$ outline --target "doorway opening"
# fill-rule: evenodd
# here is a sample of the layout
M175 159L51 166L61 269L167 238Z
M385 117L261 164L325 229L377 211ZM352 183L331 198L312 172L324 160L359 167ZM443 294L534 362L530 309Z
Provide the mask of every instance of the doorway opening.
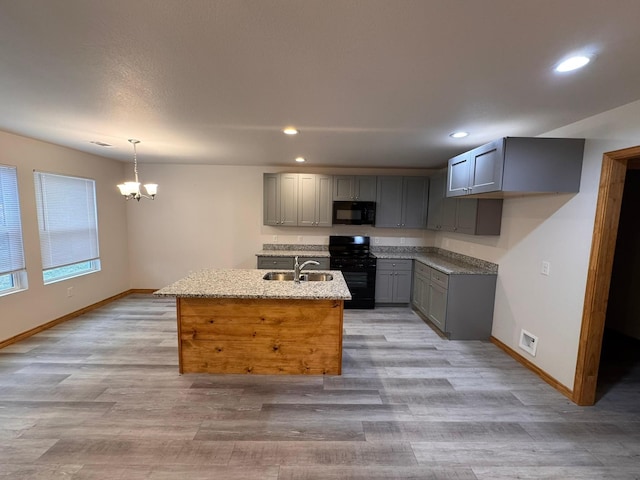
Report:
M603 159L587 280L586 290L573 393L573 401L579 405L591 405L595 403L599 367L602 350L609 294L625 181L628 169L640 169L640 146L604 153Z

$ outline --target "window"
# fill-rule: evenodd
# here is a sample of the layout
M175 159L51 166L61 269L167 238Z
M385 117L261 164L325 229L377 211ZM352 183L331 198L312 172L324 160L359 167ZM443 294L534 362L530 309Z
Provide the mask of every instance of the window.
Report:
M94 272L100 270L95 187L95 181L90 179L38 172L34 172L43 273L43 279L46 284Z
M0 295L16 292L27 288L27 283L23 247L21 221L17 183L17 172L15 167L0 165Z

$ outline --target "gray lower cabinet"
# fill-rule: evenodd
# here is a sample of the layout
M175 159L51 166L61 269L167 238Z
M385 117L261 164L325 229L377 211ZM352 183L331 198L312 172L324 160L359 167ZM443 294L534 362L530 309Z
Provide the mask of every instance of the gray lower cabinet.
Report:
M407 304L411 302L412 270L412 260L378 259L376 271L376 279L375 302L382 304L390 304L394 303Z
M427 210L429 187L429 177L377 176L376 212L375 227L402 228L425 228L427 219Z
M585 139L561 138L527 137L504 137L452 158L448 162L448 175L446 197L474 195L489 196L495 198L501 198L505 196L544 193L575 193L579 191Z
M257 269L283 270L292 270L294 267L294 256L263 256L261 255L257 257ZM329 257L307 257L299 256L298 260L300 264L308 260L314 260L320 263L317 265L307 265L304 270L329 270L330 266Z
M502 207L503 199L451 198L445 197L447 173L443 170L431 178L429 194L427 228L432 230L453 232L474 235L499 235L501 229Z
M452 340L488 340L491 334L496 282L497 276L493 274L457 274L447 275L415 260L414 273L414 283L412 304L419 311L437 328Z

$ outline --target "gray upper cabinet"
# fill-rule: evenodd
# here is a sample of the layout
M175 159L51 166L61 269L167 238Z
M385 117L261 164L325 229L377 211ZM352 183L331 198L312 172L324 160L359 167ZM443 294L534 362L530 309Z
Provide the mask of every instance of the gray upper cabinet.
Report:
M376 214L375 227L403 228L426 228L429 181L428 177L377 176Z
M472 195L486 197L501 198L511 195L518 195L542 193L577 193L579 190L585 139L505 137L452 158L448 161L448 171L446 197L451 197Z
M376 176L334 176L333 201L376 201L376 189L377 183Z
M271 174L266 173L263 179L264 183L263 187L264 203L263 221L264 225L282 226L330 226L332 222L331 216L332 202L332 176L288 173Z
M298 206L297 202L298 192L298 174L288 174L264 174L263 203L263 222L265 225L284 226L293 226L297 225L298 217Z
M331 226L332 222L332 177L326 175L304 174L299 174L298 189L298 217L297 226Z
M475 235L500 235L502 210L502 199L468 198L449 198L445 197L447 181L447 172L444 170L431 178L428 207L428 219L427 228L433 230L453 232Z

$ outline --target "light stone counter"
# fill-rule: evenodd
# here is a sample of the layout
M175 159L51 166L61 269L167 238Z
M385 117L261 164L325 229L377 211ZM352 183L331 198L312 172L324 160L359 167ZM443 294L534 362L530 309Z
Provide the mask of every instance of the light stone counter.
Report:
M374 255L379 259L407 259L416 260L426 265L442 272L448 275L466 275L470 274L477 275L497 275L497 265L493 268L482 265L478 265L462 261L458 261L449 257L435 253L420 253L416 252L396 253L389 253L375 252Z
M262 258L263 256L270 257L292 257L296 256L303 257L312 257L329 258L330 254L328 250L292 250L281 249L277 250L262 250L255 255Z
M251 269L213 269L195 272L180 280L155 292L154 295L168 297L217 298L260 299L330 300L350 300L351 296L341 271L329 271L333 276L333 281L317 281L296 283L292 281L269 281L262 278L266 271Z

